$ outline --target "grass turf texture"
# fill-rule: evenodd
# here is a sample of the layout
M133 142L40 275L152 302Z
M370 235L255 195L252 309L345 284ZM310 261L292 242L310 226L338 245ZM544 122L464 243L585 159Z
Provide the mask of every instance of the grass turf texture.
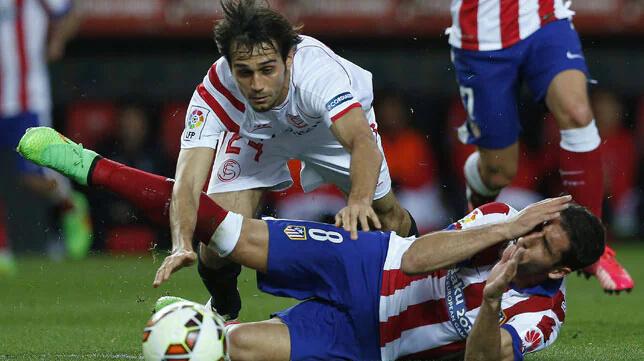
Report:
M56 263L43 258L19 258L19 273L15 278L0 280L0 360L95 360L140 359L142 330L157 297L167 294L205 302L207 294L200 281L195 267L183 270L173 275L169 283L156 290L151 287L154 274L161 261L161 257L95 256L83 261ZM573 276L569 278L566 323L555 345L546 351L526 357L530 360L644 360L644 312L641 312L644 301L644 244L637 242L617 247L619 257L639 284L631 294L607 296L600 290L596 281ZM265 319L271 312L291 305L294 301L263 295L256 289L254 273L246 269L239 279L244 305L241 317L244 322Z

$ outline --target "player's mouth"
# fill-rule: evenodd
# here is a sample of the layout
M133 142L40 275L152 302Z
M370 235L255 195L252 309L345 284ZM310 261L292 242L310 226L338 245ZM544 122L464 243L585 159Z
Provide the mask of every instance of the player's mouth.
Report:
M251 101L254 103L258 104L262 104L268 102L269 98L269 96L265 95L267 96L257 96L251 97Z

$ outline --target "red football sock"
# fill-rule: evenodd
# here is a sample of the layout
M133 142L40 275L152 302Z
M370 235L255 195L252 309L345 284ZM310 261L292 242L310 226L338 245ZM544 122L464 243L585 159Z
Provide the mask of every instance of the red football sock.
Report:
M602 215L602 205L604 192L603 185L603 178L601 152L599 147L589 152L571 152L560 148L560 172L563 186L572 196L574 201L587 208L595 215L601 219Z
M132 168L105 158L101 158L94 162L89 184L104 188L114 193L133 204L154 222L165 227L169 227L169 210L174 180ZM199 203L195 236L199 241L207 244L210 240L211 236L228 213L205 194L202 191Z

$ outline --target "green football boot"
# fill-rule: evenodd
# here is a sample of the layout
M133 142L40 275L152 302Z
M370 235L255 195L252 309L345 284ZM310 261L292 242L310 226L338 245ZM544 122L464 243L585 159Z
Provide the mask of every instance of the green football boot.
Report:
M185 299L180 297L172 296L161 296L156 302L153 310L153 314L157 312L166 306L167 306L174 303L184 301L189 301Z
M59 172L80 184L87 185L89 172L93 161L98 155L96 152L83 148L81 144L75 143L53 129L48 127L35 127L28 129L22 137L18 145L17 150L23 157L39 165L50 168Z
M85 196L81 193L77 191L72 191L70 195L71 208L63 213L61 221L64 239L68 255L71 259L78 260L85 258L88 253L92 243L92 225L89 210L88 202Z

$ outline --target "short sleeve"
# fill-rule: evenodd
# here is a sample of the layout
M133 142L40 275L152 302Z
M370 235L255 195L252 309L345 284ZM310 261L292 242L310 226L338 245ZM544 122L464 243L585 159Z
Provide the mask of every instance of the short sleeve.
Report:
M213 111L201 97L196 90L192 98L187 111L185 121L185 127L181 137L181 149L187 149L201 147L207 147L216 149L219 136L225 129L217 118Z
M296 53L294 61L294 74L296 85L301 93L301 100L307 113L324 118L326 125L330 126L350 110L361 106L352 88L350 72L336 57L322 48L311 46L300 52Z
M62 17L70 12L73 6L73 0L41 0L41 2L46 8L47 13L54 18L58 18Z
M512 337L515 360L523 360L523 356L528 353L540 351L551 345L556 339L560 331L561 323L555 313L551 310L540 312L524 313L515 316L500 327L507 330Z

